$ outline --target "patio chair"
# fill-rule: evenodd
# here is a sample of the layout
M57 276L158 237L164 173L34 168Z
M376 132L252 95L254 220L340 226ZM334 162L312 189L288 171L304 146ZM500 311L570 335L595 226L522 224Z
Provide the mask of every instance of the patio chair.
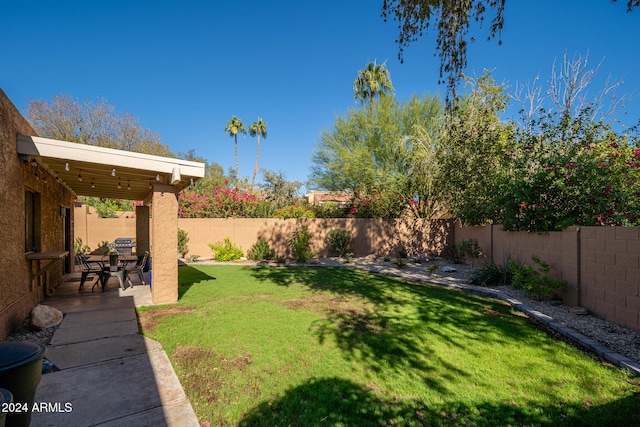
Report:
M138 275L142 284L142 285L146 285L144 278L144 269L148 259L149 255L149 251L145 251L145 252L142 256L138 258L138 262L133 266L126 266L124 270L125 272L126 281L128 282L129 286L133 286L133 285L129 277L133 272Z
M124 267L126 263L123 256L116 253L114 254L108 254L103 256L101 262L102 266L101 275L101 279L100 279L102 291L105 292L106 286L111 277L117 277L119 282L120 288L124 291L124 284L125 276ZM97 284L97 281L94 285L94 288Z
M81 282L79 287L79 291L81 291L85 282L90 274L98 275L98 277L101 277L103 270L103 266L98 263L89 263L83 254L76 254L75 257L77 264L81 266L82 270L81 275Z

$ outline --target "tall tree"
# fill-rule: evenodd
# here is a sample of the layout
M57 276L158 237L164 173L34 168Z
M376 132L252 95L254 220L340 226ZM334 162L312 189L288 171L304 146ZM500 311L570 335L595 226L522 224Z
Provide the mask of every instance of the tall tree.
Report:
M234 115L227 124L224 131L229 133L230 136L234 138L235 148L235 171L236 177L239 177L239 171L238 148L237 137L238 133L246 134L246 130L244 125L242 121L238 117Z
M437 125L443 106L439 98L414 96L407 102L399 103L393 97L386 97L373 105L373 116L363 109L350 109L345 116L337 116L333 129L323 132L312 156L311 188L335 191L350 190L356 196L372 195L393 192L413 197L415 193L427 204L427 199L431 199L434 191L427 193L422 190L431 188L420 181L422 172L427 169L427 158L420 153L425 145L432 146L423 141L436 139ZM421 161L419 169L414 164ZM420 124L419 134L416 124Z
M257 135L257 144L256 159L252 178L251 183L251 187L253 187L258 168L259 157L261 141L261 136L265 138L267 137L267 123L260 118L249 127L249 133L252 137Z
M272 171L263 169L264 181L259 186L265 193L265 199L273 203L275 208L279 209L289 205L298 204L300 203L299 191L303 184L302 182L296 181L288 181L284 172L280 171Z
M394 89L391 80L389 72L386 67L385 63L379 65L374 61L366 64L365 68L359 70L358 75L355 79L353 84L354 94L354 99L359 100L364 104L368 101L371 113L373 109L373 103L375 98L384 96L388 93L394 93Z
M72 142L149 154L175 157L168 147L160 142L160 138L158 134L143 127L138 121L137 117L128 112L118 113L114 107L101 98L94 102L86 100L82 103L68 94L63 94L59 96L54 96L51 101L41 100L31 100L26 108L26 116L38 134L44 137Z
M440 79L446 74L447 90L447 103L452 106L451 101L457 97L457 87L467 63L467 47L474 37L469 37L468 32L471 21L482 24L486 16L492 12L491 23L488 36L489 40L499 36L504 24L504 11L506 0L383 0L382 17L386 20L390 17L398 22L399 34L396 41L399 46L398 59L403 62L403 49L427 33L429 28L434 28L437 35L436 42L436 49L440 58ZM635 8L640 7L640 0L626 0L627 12L632 12ZM616 0L610 0L615 4Z

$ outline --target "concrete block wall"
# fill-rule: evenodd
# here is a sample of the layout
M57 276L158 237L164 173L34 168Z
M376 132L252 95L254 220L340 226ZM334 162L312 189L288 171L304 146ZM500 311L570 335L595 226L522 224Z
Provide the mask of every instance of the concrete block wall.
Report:
M640 330L640 227L570 227L560 232L539 233L511 232L504 231L498 226L489 225L484 227L456 227L454 231L456 243L468 238L476 238L487 256L486 260L501 264L509 256L531 265L531 255L535 254L548 263L551 268L551 277L568 281L568 287L559 293L566 304L573 305L580 305L589 309L593 314L635 330Z
M582 227L581 232L581 265L580 269L581 285L581 304L606 319L640 331L640 227Z

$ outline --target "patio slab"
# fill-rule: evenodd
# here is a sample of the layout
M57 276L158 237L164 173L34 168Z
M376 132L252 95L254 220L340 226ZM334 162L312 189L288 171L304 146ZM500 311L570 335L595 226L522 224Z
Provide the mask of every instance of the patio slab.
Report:
M132 335L113 337L92 341L63 345L53 346L49 346L47 350L46 358L55 365L55 367L62 370L107 361L140 354L143 354L148 351L158 351L162 350L161 345L157 342L137 334Z
M84 294L80 294L74 297L66 297L47 299L44 303L58 309L64 313L68 313L115 308L121 308L134 307L133 298L120 298L117 292L107 292L105 293L98 292L88 295Z
M58 328L50 342L51 346L76 343L88 341L92 341L105 338L128 335L133 335L138 333L138 325L136 320L121 321L100 324Z
M59 370L43 375L36 392L35 401L41 403L49 412L32 412L32 426L66 426L87 425L130 426L134 427L151 425L196 427L200 425L168 358L160 343L139 335L135 307L150 302L150 286L135 286L122 291L110 282L105 292L78 292L79 281L72 277L63 284L63 291L53 298L47 299L45 303L63 311L65 318L53 335L45 356Z
M118 308L84 311L68 313L64 318L58 328L64 328L82 326L102 324L126 321L137 320L135 310L132 310L130 306L123 308Z
M165 404L169 407L186 401L186 397L182 388L164 351L152 351L146 353L70 369L43 375L35 396L35 402L60 402L62 408L69 408L69 411L39 412L32 413L32 424L50 426L93 425L110 422L114 425L149 425L141 414L156 411L162 411L164 423L158 421L157 425L169 425L165 412ZM194 412L178 405L176 407L190 416L180 418L180 422L173 425L198 426ZM140 423L121 423L128 417L139 419Z

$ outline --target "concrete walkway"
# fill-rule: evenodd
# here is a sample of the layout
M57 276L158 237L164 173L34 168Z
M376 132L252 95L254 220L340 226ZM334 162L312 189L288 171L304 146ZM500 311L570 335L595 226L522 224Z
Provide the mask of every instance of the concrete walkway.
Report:
M33 412L31 426L194 426L200 425L168 358L160 343L139 335L135 306L151 304L150 287L140 285L120 291L114 279L110 282L104 294L98 290L91 294L91 283L86 283L83 292L78 292L78 283L71 275L58 289L56 297L46 300L45 304L55 307L65 313L64 320L53 335L45 357L59 370L43 375L35 396L35 402L58 404L43 412Z

